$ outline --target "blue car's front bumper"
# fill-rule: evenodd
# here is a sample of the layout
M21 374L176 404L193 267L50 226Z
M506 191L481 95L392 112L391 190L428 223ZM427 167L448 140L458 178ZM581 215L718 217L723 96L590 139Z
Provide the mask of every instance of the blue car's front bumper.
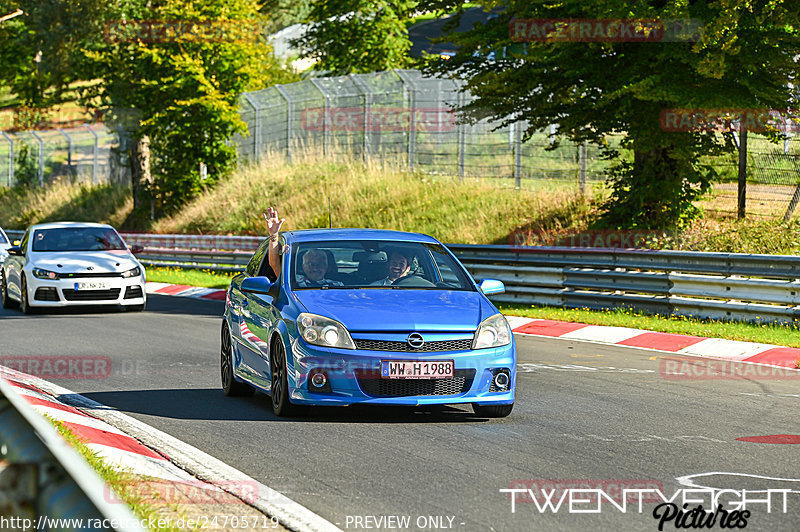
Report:
M366 404L421 405L468 403L477 403L481 405L500 405L513 403L515 398L516 370L515 341L504 347L464 351L432 352L400 352L333 349L317 348L297 339L292 343L293 367L289 370L290 401L297 404L332 405ZM448 382L422 382L411 379L380 379L381 360L454 360L455 380ZM495 370L507 370L510 381L507 391L490 391ZM309 382L310 376L317 372L325 372L330 391L319 393Z

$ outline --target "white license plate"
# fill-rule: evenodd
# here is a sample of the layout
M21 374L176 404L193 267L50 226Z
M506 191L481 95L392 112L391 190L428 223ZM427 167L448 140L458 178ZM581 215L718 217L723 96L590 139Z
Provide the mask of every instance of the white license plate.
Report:
M76 291L89 290L105 290L109 288L110 284L106 282L77 282L73 284Z
M383 360L381 363L381 377L391 379L415 379L450 378L454 376L454 360L426 361L405 361Z

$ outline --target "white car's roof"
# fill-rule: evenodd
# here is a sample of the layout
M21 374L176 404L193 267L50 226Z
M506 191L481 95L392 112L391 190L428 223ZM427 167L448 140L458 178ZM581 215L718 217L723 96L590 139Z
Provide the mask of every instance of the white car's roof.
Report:
M94 227L111 228L111 226L107 224L96 223L86 222L54 222L50 223L37 224L32 226L31 225L31 229L45 229L68 228Z

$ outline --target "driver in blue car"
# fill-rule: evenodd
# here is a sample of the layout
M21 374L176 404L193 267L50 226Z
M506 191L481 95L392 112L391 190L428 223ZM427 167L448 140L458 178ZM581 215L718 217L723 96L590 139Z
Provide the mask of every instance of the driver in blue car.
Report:
M388 265L388 275L382 279L370 283L371 286L386 286L391 285L396 281L408 275L410 271L413 260L413 256L404 250L397 249L390 251Z
M305 288L328 286L343 286L342 282L326 278L328 270L328 258L324 250L312 249L304 254L302 260L302 267L303 273L297 276L298 287ZM281 273L281 257L279 251L279 231L285 219L279 219L276 209L270 207L264 215L268 228L270 241L268 251L268 261L276 277Z

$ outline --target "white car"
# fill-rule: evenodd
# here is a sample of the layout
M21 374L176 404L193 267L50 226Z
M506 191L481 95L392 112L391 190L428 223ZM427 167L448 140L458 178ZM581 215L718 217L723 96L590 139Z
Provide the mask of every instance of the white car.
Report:
M0 264L1 266L8 255L7 251L11 244L7 236L1 227L0 230Z
M92 223L61 222L34 225L28 228L19 245L8 248L8 256L2 266L2 278L0 282L0 301L5 309L19 305L25 314L38 307L61 307L75 305L120 305L129 310L143 310L146 303L145 270L133 254L137 247L130 249L114 228L108 225Z

